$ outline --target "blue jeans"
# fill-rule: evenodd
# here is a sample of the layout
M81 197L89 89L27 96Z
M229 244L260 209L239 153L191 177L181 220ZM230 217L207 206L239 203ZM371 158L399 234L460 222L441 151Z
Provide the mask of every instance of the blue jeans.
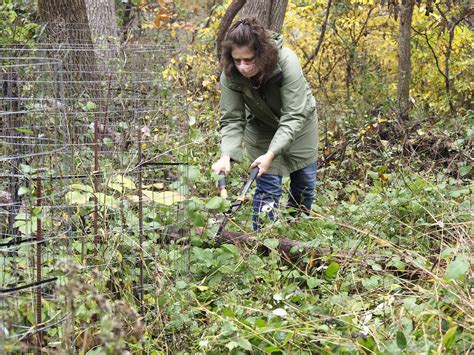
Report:
M279 201L282 194L282 176L269 174L264 174L256 180L256 189L253 201L253 230L259 230L261 226L262 218L266 216L272 221L276 219L275 211L279 206ZM309 213L315 194L317 163L313 163L306 167L290 174L290 192L287 207L296 209L296 213L301 212Z

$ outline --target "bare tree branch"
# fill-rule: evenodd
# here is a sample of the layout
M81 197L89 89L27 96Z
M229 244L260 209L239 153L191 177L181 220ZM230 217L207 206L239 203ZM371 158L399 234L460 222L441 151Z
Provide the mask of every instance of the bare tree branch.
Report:
M328 3L326 10L325 18L321 28L321 32L316 46L312 54L307 60L305 64L303 65L303 69L304 71L308 64L316 58L318 54L324 39L328 21L329 16L331 7L333 2L332 0L329 0Z
M433 47L432 46L427 33L426 34L426 29L423 33L419 31L414 28L412 28L413 31L418 34L423 36L424 37L427 44L433 55L435 62L437 68L440 74L446 79L445 74L441 68L440 66L438 57Z
M229 6L226 11L220 24L217 37L217 54L218 60L220 60L222 47L222 42L224 39L225 35L231 24L236 15L245 4L247 0L234 0Z

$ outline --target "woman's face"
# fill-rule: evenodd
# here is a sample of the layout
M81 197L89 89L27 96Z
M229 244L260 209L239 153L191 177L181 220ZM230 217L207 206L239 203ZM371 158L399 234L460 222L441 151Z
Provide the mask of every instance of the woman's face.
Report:
M247 47L240 47L234 46L231 53L234 63L237 69L244 77L249 78L253 77L257 74L259 70L256 64L255 57L255 51Z

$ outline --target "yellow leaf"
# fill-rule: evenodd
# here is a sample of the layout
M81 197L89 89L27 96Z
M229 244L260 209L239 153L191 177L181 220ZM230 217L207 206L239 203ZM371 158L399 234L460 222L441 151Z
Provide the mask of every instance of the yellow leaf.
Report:
M107 187L117 191L121 193L123 193L124 188L127 189L133 190L136 188L135 184L130 178L120 175L116 175L111 178L111 181L106 184Z
M78 191L70 191L65 195L65 199L68 204L73 205L81 205L90 204L89 199L92 195L91 193L86 193Z
M93 190L92 186L80 184L71 184L70 186L69 184L69 189L72 190L78 190L86 192L93 192Z
M189 55L186 55L186 63L190 65L192 64L194 59L193 56Z
M185 200L184 196L179 193L175 191L168 191L158 192L147 190L143 190L142 192L144 196L148 198L152 201L159 204L168 205L168 206Z
M133 203L138 203L139 201L139 196L135 195L127 195L126 197Z
M123 193L123 185L115 183L110 182L105 186L107 187L114 190L120 192L118 193Z
M148 22L147 22L142 25L142 28L147 29L152 29L156 27L155 23L152 21Z
M353 203L357 200L357 196L356 196L355 192L352 192L349 197L349 201L352 203Z
M380 246L381 247L390 247L392 246L392 242L391 244L390 242L380 238L376 238L375 240L376 244Z
M123 258L122 254L117 250L115 256L116 260L120 263L122 262Z
M97 201L99 205L104 206L111 208L118 208L118 204L115 198L112 196L107 195L103 193L96 193Z

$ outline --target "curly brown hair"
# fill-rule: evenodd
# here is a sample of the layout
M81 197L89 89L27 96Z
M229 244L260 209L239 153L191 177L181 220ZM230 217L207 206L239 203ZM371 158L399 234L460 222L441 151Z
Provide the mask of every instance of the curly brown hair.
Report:
M273 40L270 36L270 33L260 24L256 18L244 18L233 24L228 31L222 43L222 53L220 63L225 75L230 76L237 72L231 53L234 47L247 47L255 51L255 56L256 64L259 69L259 73L256 79L260 82L269 77L278 62L278 51Z

